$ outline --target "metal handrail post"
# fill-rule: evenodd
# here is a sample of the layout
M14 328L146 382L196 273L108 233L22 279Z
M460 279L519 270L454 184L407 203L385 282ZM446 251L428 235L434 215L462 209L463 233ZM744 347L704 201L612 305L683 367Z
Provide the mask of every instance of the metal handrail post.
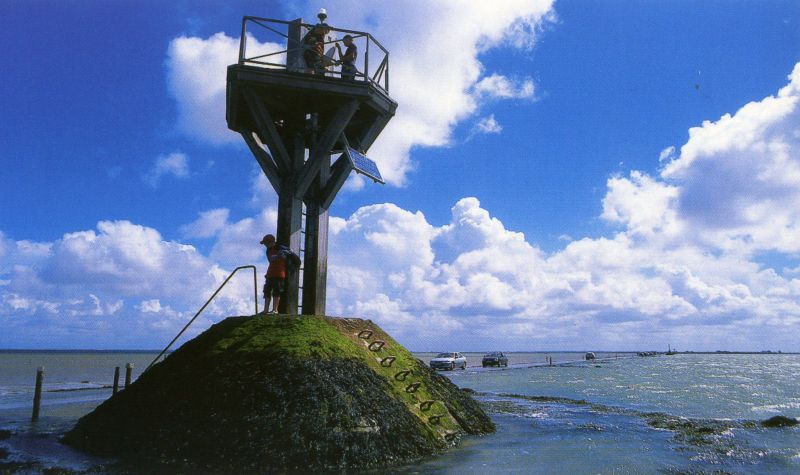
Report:
M367 42L365 54L365 66L364 68L365 78L369 83L370 81L369 66L369 54L370 36L367 36Z
M241 35L240 39L239 60L239 64L242 64L244 61L246 46L246 26L248 17L244 17L242 21Z
M251 16L244 16L242 22L239 55L239 64L245 64L265 66L269 68L289 68L288 58L294 51L306 49L292 47L292 38L268 24L283 25L298 25L309 30L315 28L314 24ZM354 39L363 38L366 43L364 55L363 71L357 71L356 77L367 83L374 85L388 92L389 86L389 52L377 39L367 32L332 27L331 30L337 32L351 34ZM286 49L258 55L253 57L248 57L247 46L248 22L252 22L254 25L288 40ZM375 71L371 71L369 65L370 48L374 51L377 47L383 54L378 67ZM287 55L287 64L274 63L262 59L277 55ZM337 39L323 42L323 45L341 42ZM333 71L333 75L337 75L341 77L341 73Z
M235 268L194 316L161 352L148 366L143 373L148 371L169 349L197 318L205 309L222 289L240 269L252 268L254 277L254 298L256 313L254 314L258 314L257 283L257 273L256 266L252 265L248 265Z
M257 271L255 266L252 266L253 270L254 292L255 316L256 315L258 315L258 308L257 275Z

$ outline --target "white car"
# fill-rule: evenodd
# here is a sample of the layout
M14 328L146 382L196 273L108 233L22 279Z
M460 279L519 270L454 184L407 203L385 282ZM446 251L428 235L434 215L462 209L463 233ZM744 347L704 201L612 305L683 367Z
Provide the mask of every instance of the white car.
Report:
M463 371L466 367L466 358L461 353L455 352L448 352L446 353L440 353L430 361L430 367L433 369L454 370L456 367L460 367Z

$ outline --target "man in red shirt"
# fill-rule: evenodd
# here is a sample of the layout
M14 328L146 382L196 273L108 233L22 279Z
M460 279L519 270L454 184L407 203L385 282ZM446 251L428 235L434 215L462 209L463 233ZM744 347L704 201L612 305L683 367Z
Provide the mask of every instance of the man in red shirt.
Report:
M277 314L278 312L281 295L284 291L285 287L286 269L286 263L285 254L276 243L275 237L271 234L267 234L263 238L260 243L267 247L266 253L269 264L266 275L266 279L263 291L265 302L265 312L269 314ZM272 297L273 305L272 310L268 310L270 302L270 297Z

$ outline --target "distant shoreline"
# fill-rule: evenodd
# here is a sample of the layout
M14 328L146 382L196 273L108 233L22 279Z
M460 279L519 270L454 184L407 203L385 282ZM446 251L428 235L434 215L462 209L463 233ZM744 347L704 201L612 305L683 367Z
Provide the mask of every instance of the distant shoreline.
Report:
M107 350L85 349L0 349L0 354L5 353L62 353L66 354L71 353L96 353L101 354L105 353L108 354L133 353L137 354L160 353L161 350L128 350L124 349L120 350Z
M0 354L19 353L43 354L48 353L75 354L85 353L104 354L143 354L160 353L161 349L105 349L101 350L95 349L0 349ZM688 354L737 355L747 354L754 355L798 355L800 352L768 351L734 351L718 350L716 351L679 351L674 354ZM644 350L627 350L623 351L605 350L526 350L524 351L503 351L508 354L533 353L585 353L589 351L604 353L635 354ZM462 353L478 354L492 352L491 351L462 351ZM439 351L412 351L412 353L439 353ZM665 351L659 351L656 355L664 355Z

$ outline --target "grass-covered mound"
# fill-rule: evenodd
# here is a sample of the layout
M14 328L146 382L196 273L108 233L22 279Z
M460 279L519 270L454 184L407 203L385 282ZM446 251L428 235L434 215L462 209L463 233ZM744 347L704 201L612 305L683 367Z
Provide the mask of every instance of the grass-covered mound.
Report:
M475 401L446 378L435 373L370 321L321 317L256 316L228 318L187 343L132 384L80 420L64 439L67 444L95 454L109 455L140 468L256 472L375 467L393 465L440 452L456 442L461 434L480 434L494 431L494 426Z

